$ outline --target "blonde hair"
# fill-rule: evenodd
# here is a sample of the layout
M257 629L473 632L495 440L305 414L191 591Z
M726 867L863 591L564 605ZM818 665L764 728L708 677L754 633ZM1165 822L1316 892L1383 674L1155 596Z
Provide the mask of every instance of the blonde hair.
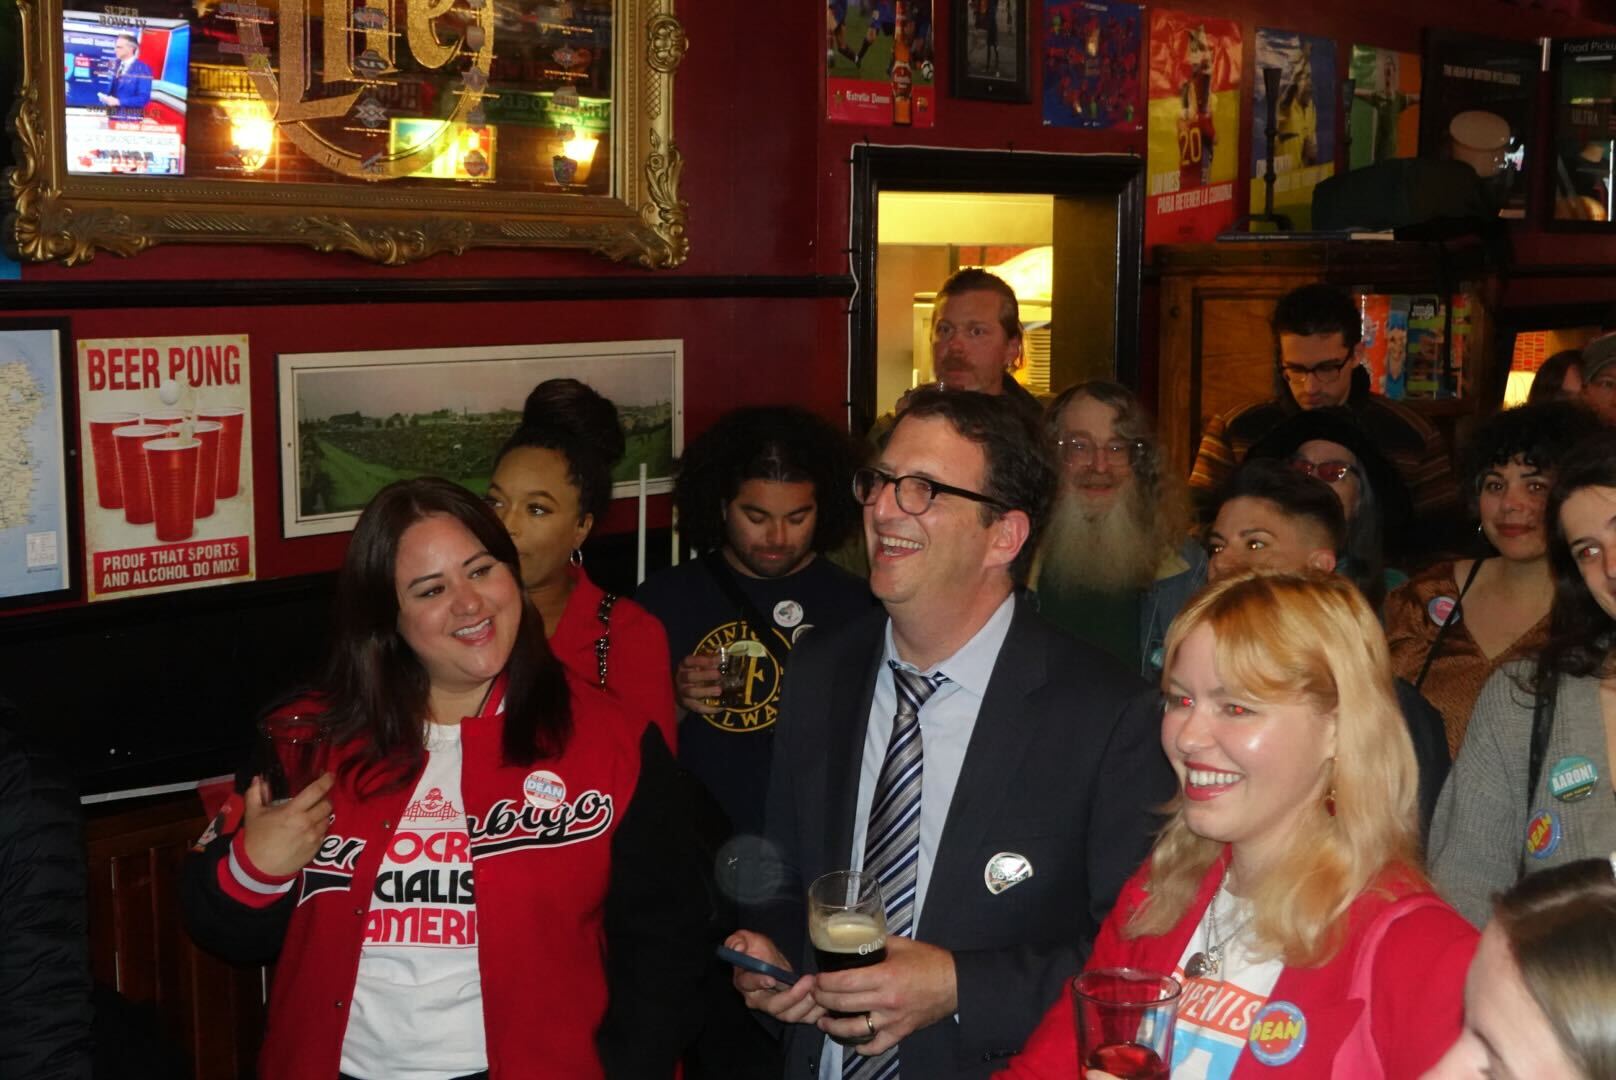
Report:
M1411 742L1395 693L1385 636L1371 608L1351 582L1335 574L1248 574L1219 581L1194 598L1171 625L1166 642L1165 680L1186 637L1203 625L1212 630L1218 678L1263 702L1303 704L1336 720L1336 755L1333 765L1334 816L1321 805L1301 819L1287 852L1256 881L1240 883L1253 905L1254 952L1299 967L1319 966L1340 949L1348 907L1386 868L1398 868L1418 882L1416 805L1417 771ZM1150 856L1146 902L1131 916L1123 932L1129 937L1164 934L1180 922L1225 845L1193 833L1185 821L1181 794Z

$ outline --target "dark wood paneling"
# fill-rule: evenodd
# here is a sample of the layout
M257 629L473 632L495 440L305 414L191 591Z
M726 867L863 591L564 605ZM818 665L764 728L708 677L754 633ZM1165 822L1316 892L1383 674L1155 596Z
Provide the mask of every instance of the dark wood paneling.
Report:
M113 987L133 1003L154 1005L166 1037L193 1062L195 1080L224 1080L251 1075L264 1017L262 969L233 967L195 948L183 930L179 890L180 873L188 847L207 825L198 801L194 795L105 810L92 814L86 829L89 872L89 932L92 969L97 980Z

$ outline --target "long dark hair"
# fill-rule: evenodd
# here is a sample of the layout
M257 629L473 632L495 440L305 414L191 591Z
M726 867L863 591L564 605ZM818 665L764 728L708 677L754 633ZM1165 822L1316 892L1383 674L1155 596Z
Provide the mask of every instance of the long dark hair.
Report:
M728 539L722 506L734 498L741 484L751 479L787 483L809 482L814 485L816 508L812 550L822 553L834 549L850 536L861 519L861 510L851 494L852 474L858 463L856 446L847 434L818 416L796 406L764 406L733 409L686 446L677 466L673 498L685 542L700 552L721 548Z
M411 526L434 515L452 518L464 526L520 582L519 557L508 534L482 500L464 488L440 478L424 477L393 482L378 492L364 510L353 533L338 580L333 651L321 684L335 743L355 745L343 768L378 775L382 788L405 783L420 769L425 756L424 731L430 686L427 673L397 629L399 609L395 570L401 538ZM519 603L520 621L509 661L502 738L503 757L508 764L524 765L561 753L573 729L569 694L562 666L546 644L542 622L532 604Z
M1559 675L1603 676L1611 672L1612 650L1616 643L1616 622L1601 608L1589 591L1569 548L1560 517L1565 502L1575 493L1588 487L1616 487L1616 431L1599 431L1566 456L1560 464L1545 511L1545 526L1551 529L1550 560L1555 588L1550 619L1550 639L1539 655L1535 689L1539 694L1550 692Z
M597 524L610 505L612 494L612 470L627 451L616 405L589 386L574 378L555 378L537 384L526 399L521 425L508 439L495 458L495 467L510 451L525 447L550 449L560 453L567 463L569 480L578 492L580 522L584 515L592 515Z

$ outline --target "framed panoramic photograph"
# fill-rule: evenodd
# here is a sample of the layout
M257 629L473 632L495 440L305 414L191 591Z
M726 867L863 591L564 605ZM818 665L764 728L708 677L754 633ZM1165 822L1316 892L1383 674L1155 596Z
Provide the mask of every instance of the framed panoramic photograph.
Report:
M1023 103L1031 99L1028 45L1030 34L1027 0L951 0L952 71L951 92L957 98Z
M66 320L0 320L0 608L35 605L72 598L77 592L73 568L77 562L73 534L76 487L71 461L73 424L69 369L72 353Z
M682 450L682 341L676 340L634 341L279 355L278 366L283 536L296 537L351 530L365 504L382 487L397 479L422 475L445 476L480 494L486 491L497 452L519 424L527 395L539 381L571 376L588 384L617 405L628 451L614 472L616 498L638 494L640 464L646 465L649 493L671 491L673 461Z
M14 203L4 231L8 249L24 260L81 263L103 249L126 255L166 242L291 243L395 265L477 246L579 247L651 267L677 266L686 257L685 209L677 194L682 162L672 136L673 78L687 43L671 0L130 0L114 5L75 0L20 0L23 78L12 125L18 153L10 177Z

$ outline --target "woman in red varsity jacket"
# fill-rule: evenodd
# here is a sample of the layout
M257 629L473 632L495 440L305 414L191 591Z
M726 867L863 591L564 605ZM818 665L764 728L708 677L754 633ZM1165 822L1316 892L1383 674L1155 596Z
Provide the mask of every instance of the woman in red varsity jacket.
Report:
M540 613L552 653L581 678L621 700L631 715L657 724L671 750L676 747L676 715L666 635L661 623L640 605L602 590L584 571L581 546L612 500L612 469L625 453L625 440L615 405L578 379L562 378L540 382L527 397L521 424L498 453L486 499L510 534L520 557L521 577L528 597Z
M478 498L445 480L417 479L393 483L375 496L355 529L339 581L333 660L318 692L295 707L324 710L333 745L332 771L283 805L270 805L264 781L255 778L206 834L186 871L187 924L199 944L233 959L260 963L279 952L259 1072L267 1080L666 1077L697 1018L690 1015L705 962L706 897L696 840L688 834L670 756L654 725L632 725L615 701L562 667L546 646L538 614L523 598L512 539Z
M1477 939L1473 929L1433 893L1416 866L1416 765L1393 688L1385 639L1373 613L1353 584L1337 575L1245 575L1219 582L1190 602L1168 632L1162 744L1182 784L1169 824L1101 929L1087 969L1128 967L1175 977L1182 987L1170 1066L1175 1074L1222 1080L1267 1077L1415 1080L1438 1059L1460 1030L1465 972ZM1022 1080L1111 1077L1092 1059L1079 1065L1070 995L1055 1005L1004 1076Z

